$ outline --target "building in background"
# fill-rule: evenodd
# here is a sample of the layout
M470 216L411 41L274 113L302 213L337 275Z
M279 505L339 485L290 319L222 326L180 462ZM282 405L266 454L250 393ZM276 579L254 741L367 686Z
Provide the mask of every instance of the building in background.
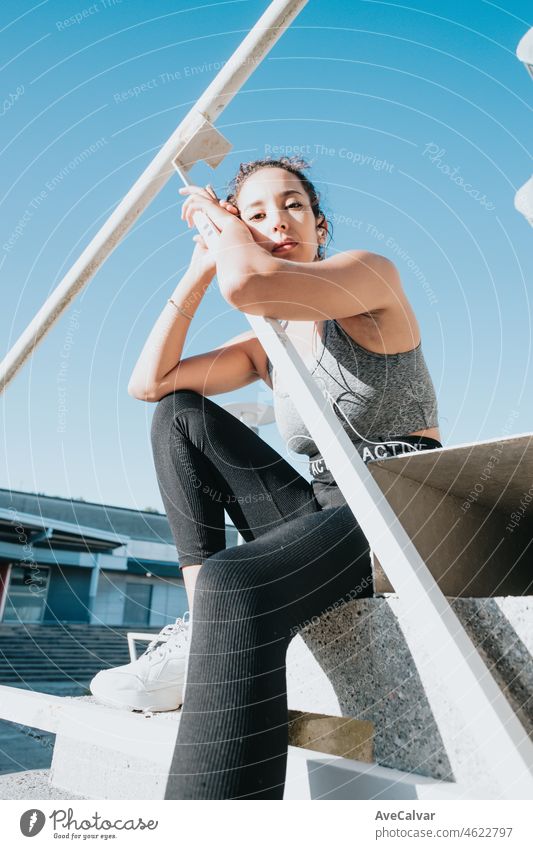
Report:
M159 628L183 615L188 606L176 550L166 515L153 511L145 511L0 488L0 621L14 623L54 624L63 623ZM226 543L228 547L237 544L237 530L229 523L226 527Z

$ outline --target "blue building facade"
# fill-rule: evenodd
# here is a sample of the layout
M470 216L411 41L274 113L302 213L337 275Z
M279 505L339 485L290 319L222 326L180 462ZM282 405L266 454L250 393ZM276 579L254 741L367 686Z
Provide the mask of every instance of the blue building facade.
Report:
M175 546L166 515L153 511L145 511L0 488L0 622L41 624L78 623L138 628L159 628L183 615L188 606ZM229 523L226 527L226 543L228 547L238 544L237 530Z

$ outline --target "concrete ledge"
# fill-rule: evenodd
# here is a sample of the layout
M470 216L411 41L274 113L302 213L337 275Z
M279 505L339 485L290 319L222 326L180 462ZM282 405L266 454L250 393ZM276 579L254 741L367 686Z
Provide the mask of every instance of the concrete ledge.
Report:
M440 782L375 765L309 751L291 746L289 750L284 800L420 799L424 800L465 798L457 785ZM105 797L82 796L54 787L51 783L50 770L33 770L0 776L0 799L52 800L77 800L91 798L121 799L127 797L115 795ZM153 798L144 793L136 798L143 799Z
M50 769L40 769L0 775L0 799L5 800L82 800L86 797L63 791L53 787L50 782Z
M165 790L181 714L180 710L163 713L140 714L101 705L92 697L59 697L0 686L0 716L57 734L49 777L50 786L62 794L74 794L80 798L164 798ZM289 741L291 749L302 746L314 755L325 753L343 759L356 756L372 760L372 723L291 710L289 717Z
M93 743L61 733L56 736L50 779L52 785L65 791L75 792L90 798L144 798L163 799L169 774L180 717L180 710L138 717L149 733L156 730L164 734L167 741L161 756L155 759L148 748L128 738L126 747L123 740L113 742L108 735L100 735L100 727L93 728ZM373 727L371 723L292 710L289 715L289 749L294 750L300 747L306 748L305 758L325 753L341 760L358 756L371 760ZM124 715L124 711L108 708L114 714Z
M443 593L448 597L483 598L531 594L530 544L533 537L533 434L523 434L506 438L425 451L369 462L367 466ZM374 554L375 587L378 593L394 592L394 587Z

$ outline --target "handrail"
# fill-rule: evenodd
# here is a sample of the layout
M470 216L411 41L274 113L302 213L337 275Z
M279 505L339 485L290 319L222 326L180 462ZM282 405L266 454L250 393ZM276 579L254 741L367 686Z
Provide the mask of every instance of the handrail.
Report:
M222 112L307 2L307 0L273 0L246 37L138 179L39 310L0 364L0 393L4 390L67 307L86 285L120 242L136 220L174 173L173 163L178 152L187 149L202 130L202 124L211 124ZM219 146L223 136L218 135L218 149L207 148L202 156L192 156L190 161L197 161L205 155L209 164L216 168L228 148ZM204 134L204 142L213 141L213 134Z

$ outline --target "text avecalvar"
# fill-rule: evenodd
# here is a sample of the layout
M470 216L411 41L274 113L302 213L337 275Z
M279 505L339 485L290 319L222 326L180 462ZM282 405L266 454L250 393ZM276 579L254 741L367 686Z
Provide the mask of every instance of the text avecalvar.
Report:
M377 820L433 820L436 812L426 812L413 810L411 811L403 811L393 812L377 811L375 818Z

